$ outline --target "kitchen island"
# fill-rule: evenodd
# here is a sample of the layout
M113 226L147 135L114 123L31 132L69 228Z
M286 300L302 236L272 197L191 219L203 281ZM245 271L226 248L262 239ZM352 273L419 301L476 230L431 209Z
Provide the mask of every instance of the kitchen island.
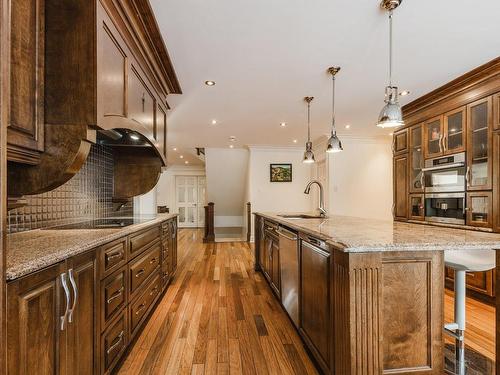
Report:
M443 340L444 250L483 250L500 249L500 235L496 234L407 223L347 217L333 217L326 219L306 219L286 218L274 213L255 213L255 267L263 273L322 370L328 374L442 374L444 370Z

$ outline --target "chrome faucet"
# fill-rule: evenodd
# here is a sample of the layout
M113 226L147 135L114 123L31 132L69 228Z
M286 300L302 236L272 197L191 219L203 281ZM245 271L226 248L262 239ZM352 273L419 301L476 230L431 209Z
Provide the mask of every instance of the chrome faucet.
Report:
M319 206L318 208L322 217L326 217L327 212L324 206L324 192L322 184L318 181L316 180L312 180L312 181L308 183L304 191L304 194L309 194L311 186L314 184L318 185L319 189Z

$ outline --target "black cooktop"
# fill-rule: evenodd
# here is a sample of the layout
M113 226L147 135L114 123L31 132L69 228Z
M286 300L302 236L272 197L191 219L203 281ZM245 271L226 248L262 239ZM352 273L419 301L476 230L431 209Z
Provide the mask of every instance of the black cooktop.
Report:
M50 230L79 229L103 229L122 228L133 224L137 224L149 221L153 219L153 217L141 217L137 218L110 218L98 219L81 222L60 225L52 227L44 228Z

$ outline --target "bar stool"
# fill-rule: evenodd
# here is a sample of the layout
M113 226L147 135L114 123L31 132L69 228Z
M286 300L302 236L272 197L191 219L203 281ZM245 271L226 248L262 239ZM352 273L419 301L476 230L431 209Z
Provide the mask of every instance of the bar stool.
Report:
M444 253L445 266L455 270L454 285L455 296L454 301L454 318L455 322L444 325L444 332L455 338L455 355L456 359L455 366L455 374L460 375L465 375L465 346L464 342L466 323L466 272L478 272L487 271L495 268L496 263L494 250L456 250L458 251L450 250Z

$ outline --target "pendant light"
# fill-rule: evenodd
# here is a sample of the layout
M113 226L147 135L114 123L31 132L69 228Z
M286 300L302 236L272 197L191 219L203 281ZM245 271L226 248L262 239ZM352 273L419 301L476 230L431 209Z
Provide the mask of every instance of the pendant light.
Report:
M401 107L398 101L398 88L392 84L392 47L393 41L392 24L393 10L397 8L401 4L402 0L382 0L381 7L389 12L389 32L390 36L389 41L389 84L385 90L385 105L379 114L377 126L384 128L398 127L404 125Z
M308 163L308 164L316 162L315 161L315 159L314 154L312 150L312 143L310 139L310 104L314 97L305 97L304 100L306 101L307 105L307 114L308 136L308 140L306 143L306 149L304 153L303 163Z
M327 70L332 76L332 122L331 135L329 139L326 152L329 153L336 153L344 150L343 149L342 144L336 133L335 116L335 78L336 74L340 71L340 67L331 67Z

